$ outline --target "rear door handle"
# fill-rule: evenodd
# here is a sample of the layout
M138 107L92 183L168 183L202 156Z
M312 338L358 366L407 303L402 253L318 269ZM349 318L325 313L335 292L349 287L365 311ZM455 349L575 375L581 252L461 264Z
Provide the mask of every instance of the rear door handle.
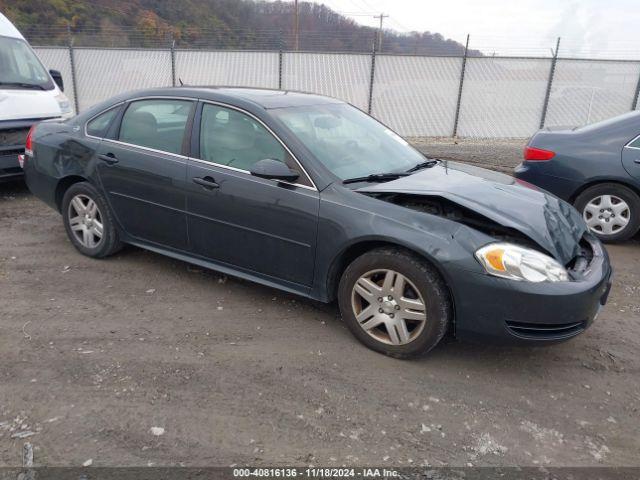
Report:
M639 164L640 164L640 158L637 159L636 160L635 158L634 163Z
M105 154L102 154L98 155L98 158L108 164L111 165L118 163L119 160L117 158L113 153L109 153Z
M219 184L215 182L213 178L209 176L204 176L206 177L195 177L191 180L195 183L202 186L206 189L210 190L214 189L219 188Z

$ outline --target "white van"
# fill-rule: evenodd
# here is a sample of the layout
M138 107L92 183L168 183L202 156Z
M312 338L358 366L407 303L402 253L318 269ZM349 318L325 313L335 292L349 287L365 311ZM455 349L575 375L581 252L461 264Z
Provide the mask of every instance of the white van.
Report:
M69 118L73 116L73 111L68 98L62 93L63 87L62 77L58 71L47 71L24 38L11 22L0 12L0 182L20 176L22 172L18 162L18 155L24 153L25 141L30 127L39 121L52 118Z

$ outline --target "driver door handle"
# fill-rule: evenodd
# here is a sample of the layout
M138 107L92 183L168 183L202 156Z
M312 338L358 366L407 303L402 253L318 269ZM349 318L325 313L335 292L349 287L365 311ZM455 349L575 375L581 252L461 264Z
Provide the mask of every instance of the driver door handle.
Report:
M219 184L215 182L213 178L209 176L204 176L206 177L195 177L191 180L195 183L202 186L203 187L208 190L219 188Z
M98 158L102 161L110 165L116 164L119 161L116 156L112 153L108 153L106 154L102 154L98 155Z

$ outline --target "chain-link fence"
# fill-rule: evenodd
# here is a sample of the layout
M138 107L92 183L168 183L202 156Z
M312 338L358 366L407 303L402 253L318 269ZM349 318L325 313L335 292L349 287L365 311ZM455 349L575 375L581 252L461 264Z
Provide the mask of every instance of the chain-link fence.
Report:
M543 126L584 125L637 109L640 84L640 61L557 57L558 50L552 57L505 57L469 55L402 55L386 53L332 53L273 50L218 50L187 48L103 48L80 46L39 47L34 48L47 67L62 71L67 93L79 112L120 92L141 88L180 85L226 85L298 90L329 95L345 100L370 113L404 136L527 137Z

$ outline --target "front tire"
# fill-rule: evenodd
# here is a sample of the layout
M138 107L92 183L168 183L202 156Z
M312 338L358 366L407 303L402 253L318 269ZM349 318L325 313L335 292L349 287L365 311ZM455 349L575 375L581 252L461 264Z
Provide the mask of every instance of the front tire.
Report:
M636 193L623 185L612 183L605 183L589 187L577 197L573 205L581 213L591 232L604 242L616 242L625 241L633 237L640 227L640 199Z
M67 234L74 247L84 255L94 258L103 258L113 254L123 246L119 239L112 214L105 199L95 187L87 182L78 182L68 188L63 197L62 206L63 220Z
M366 253L354 260L346 269L339 284L338 299L342 317L353 335L369 348L395 358L410 358L425 354L437 345L445 334L451 321L452 315L451 301L448 290L437 271L426 261L414 255L397 248L379 248Z

